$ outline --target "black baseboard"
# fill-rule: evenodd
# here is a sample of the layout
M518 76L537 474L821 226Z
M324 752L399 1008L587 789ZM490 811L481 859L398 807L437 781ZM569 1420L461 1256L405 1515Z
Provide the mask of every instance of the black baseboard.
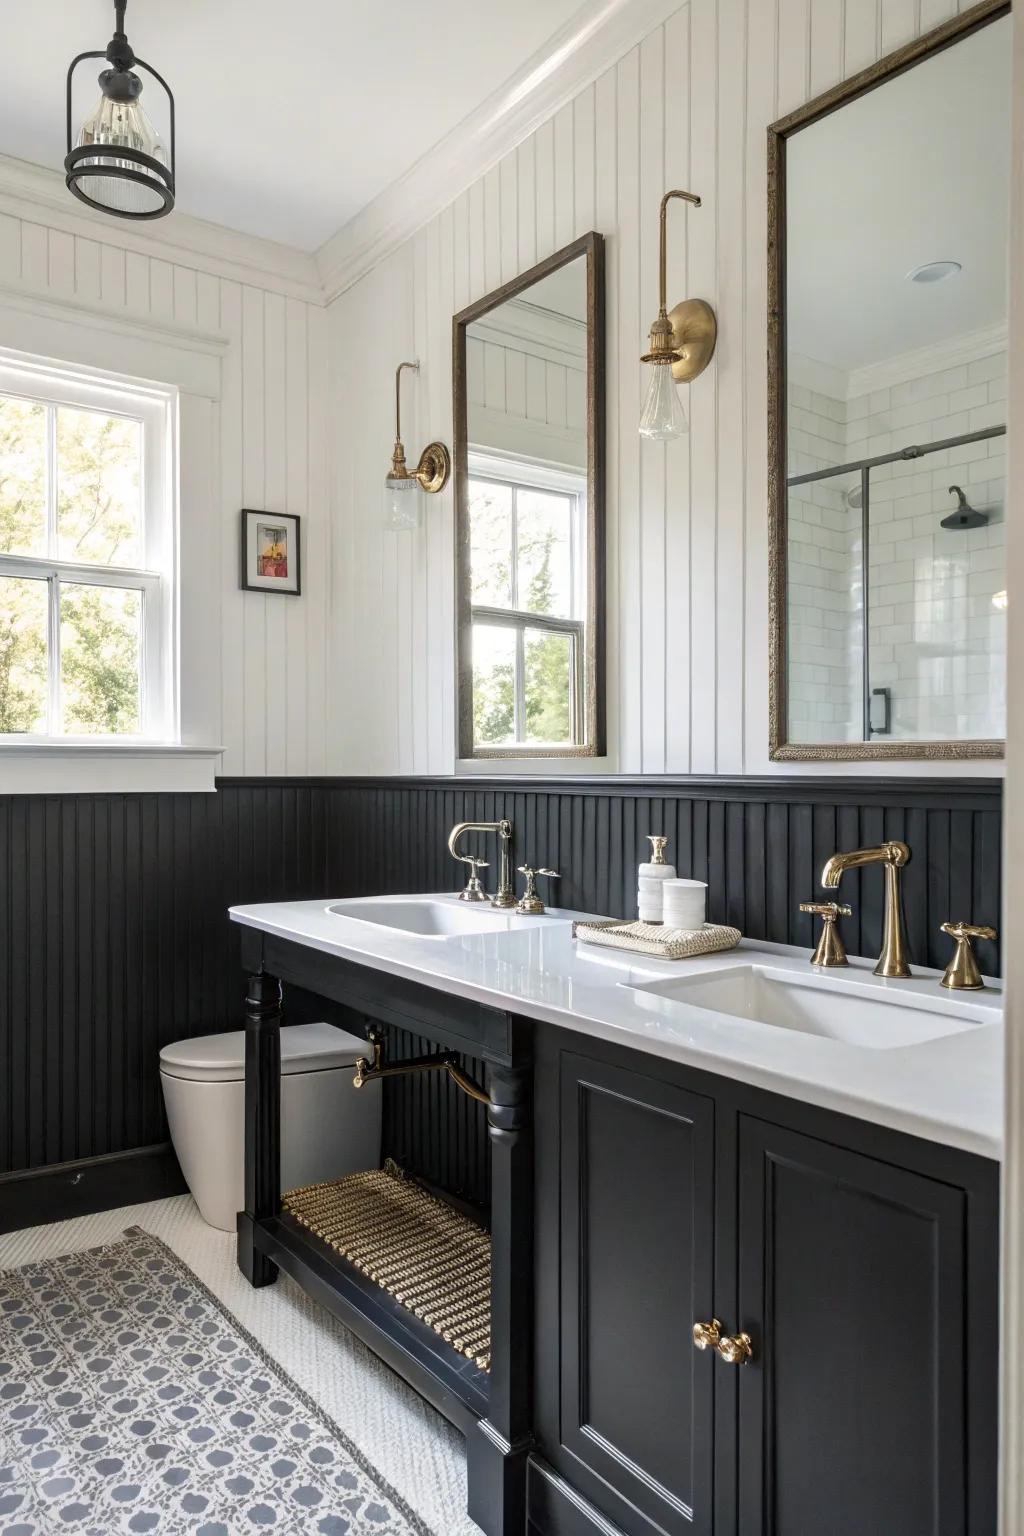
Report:
M162 1143L126 1152L106 1155L0 1176L0 1233L177 1195L188 1190L170 1143Z

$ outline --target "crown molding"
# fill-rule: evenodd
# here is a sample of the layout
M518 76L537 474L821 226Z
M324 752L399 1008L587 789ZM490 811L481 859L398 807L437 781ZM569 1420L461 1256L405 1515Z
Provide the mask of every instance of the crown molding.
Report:
M521 300L510 300L472 323L472 338L529 354L564 367L586 369L588 335L586 322L563 316Z
M935 343L850 371L847 382L847 398L851 400L872 392L966 364L1005 350L1008 344L1008 329L1005 321L997 325Z
M315 258L299 250L174 211L168 218L153 224L134 223L95 212L71 197L60 172L0 154L0 212L48 226L78 237L115 245L120 249L198 270L241 283L266 288L318 305L325 303Z
M677 10L679 0L588 0L494 95L478 107L317 250L315 258L327 304L338 297L439 212Z

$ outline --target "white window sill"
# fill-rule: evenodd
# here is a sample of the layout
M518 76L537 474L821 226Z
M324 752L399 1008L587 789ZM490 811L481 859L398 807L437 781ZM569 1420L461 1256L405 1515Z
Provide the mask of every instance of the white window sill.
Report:
M540 753L519 756L496 756L464 759L457 759L455 769L456 776L475 777L531 777L549 779L561 776L583 777L591 775L603 775L616 772L611 756L546 756Z
M0 794L47 794L157 792L214 792L216 770L223 748L158 742L76 741L34 741L0 742Z

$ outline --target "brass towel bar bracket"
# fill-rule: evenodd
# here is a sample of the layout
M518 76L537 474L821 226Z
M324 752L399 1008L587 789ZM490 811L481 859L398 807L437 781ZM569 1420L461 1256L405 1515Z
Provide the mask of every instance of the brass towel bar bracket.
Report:
M460 1067L456 1056L449 1052L421 1056L383 1065L383 1048L380 1039L370 1035L369 1040L373 1054L372 1060L361 1056L355 1063L354 1086L359 1088L370 1082L388 1077L421 1072L444 1070L460 1090L476 1101L485 1104L490 1102L488 1093Z

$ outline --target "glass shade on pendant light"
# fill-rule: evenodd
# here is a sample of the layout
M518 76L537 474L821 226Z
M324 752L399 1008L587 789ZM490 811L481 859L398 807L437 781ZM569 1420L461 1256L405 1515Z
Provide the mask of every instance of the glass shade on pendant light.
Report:
M127 0L114 0L115 31L105 51L80 53L69 66L66 89L66 186L79 200L100 211L133 220L151 220L171 212L175 201L175 115L173 94L160 74L133 52L123 28ZM98 75L101 97L93 110L73 135L73 80L77 65L88 59L105 59L109 66ZM140 101L144 86L135 66L145 71L165 91L170 129L168 149Z
M165 211L165 182L156 171L129 157L116 155L116 149L125 148L141 154L167 168L167 154L162 141L138 100L117 100L103 94L93 112L80 128L76 148L103 146L99 154L80 157L76 162L76 171L81 175L83 168L90 168L87 179L82 177L82 184L89 200L106 211L133 217L155 216ZM115 71L104 71L101 77L113 75Z
M683 435L688 432L688 420L673 375L670 358L665 361L651 364L651 377L640 420L639 431L641 436L657 440L665 440Z

